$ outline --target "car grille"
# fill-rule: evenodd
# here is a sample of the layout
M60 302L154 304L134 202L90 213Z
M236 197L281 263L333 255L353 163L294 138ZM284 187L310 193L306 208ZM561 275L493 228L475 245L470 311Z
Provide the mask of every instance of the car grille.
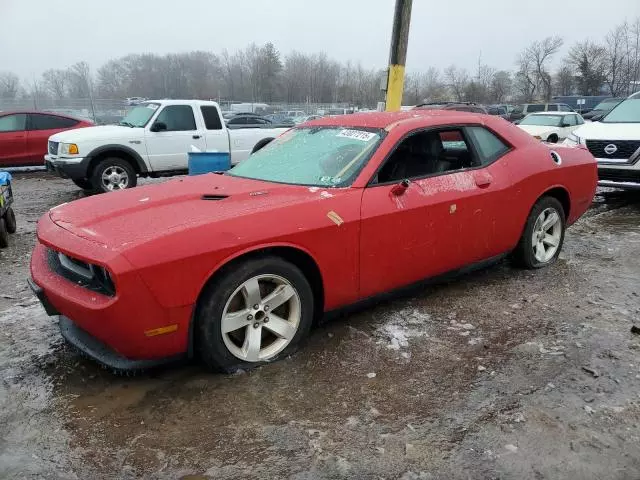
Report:
M48 150L49 154L53 155L57 155L58 153L58 149L59 143L57 142L49 141L48 144Z
M600 180L607 180L621 182L631 182L640 183L640 171L635 170L623 169L608 169L598 168L598 175Z
M95 292L110 296L115 296L115 289L110 278L106 278L102 273L102 269L95 266L53 250L47 249L47 256L48 263L51 270L62 277L80 286Z
M610 141L592 140L587 140L586 143L587 147L594 157L602 159L629 159L640 147L640 141L632 140L614 140ZM615 145L618 149L612 154L607 154L605 151L605 147L609 145Z

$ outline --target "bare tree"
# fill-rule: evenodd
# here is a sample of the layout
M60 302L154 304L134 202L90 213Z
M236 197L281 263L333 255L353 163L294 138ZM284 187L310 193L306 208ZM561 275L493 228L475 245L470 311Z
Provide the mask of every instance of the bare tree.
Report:
M15 99L18 95L20 84L19 78L14 74L10 72L0 72L0 98L9 99Z
M456 101L464 101L465 97L465 90L469 83L469 75L466 69L462 69L452 65L444 70L445 81Z
M529 102L535 99L539 84L536 71L533 65L533 61L526 49L525 51L520 53L517 63L519 68L516 74L516 88L518 92L518 96L524 101Z
M49 69L43 73L42 80L43 87L55 98L60 99L65 98L70 77L69 71L57 69Z
M533 42L526 50L525 53L530 59L539 86L544 99L548 101L551 97L552 91L552 78L548 69L548 65L553 56L559 51L563 44L562 38L555 36L553 37L548 37L540 41Z
M628 53L629 28L626 22L618 26L608 33L605 39L603 62L606 83L610 93L614 98L626 93L633 72L629 70L630 64L628 61Z
M573 94L575 72L572 65L565 61L558 70L555 76L555 90L557 95L565 96Z
M84 62L79 62L73 65L69 68L69 88L70 96L74 98L89 98L91 95L92 83L91 72L88 63L83 61Z

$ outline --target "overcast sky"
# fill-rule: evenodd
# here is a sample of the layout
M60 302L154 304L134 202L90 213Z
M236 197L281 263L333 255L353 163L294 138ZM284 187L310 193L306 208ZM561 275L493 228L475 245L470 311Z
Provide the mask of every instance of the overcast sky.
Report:
M366 67L384 68L387 64L394 0L51 0L0 0L0 71L13 71L24 78L30 78L49 68L63 68L81 60L88 61L94 71L106 60L130 53L152 52L159 53L205 50L218 52L224 48L235 50L253 42L260 44L272 41L283 55L295 49L309 53L324 51L337 60L360 62ZM567 45L586 38L600 39L617 23L640 16L640 0L456 0L414 0L407 70L423 70L430 66L443 68L451 64L474 69L481 51L483 63L499 68L512 69L517 53L531 41L559 33Z

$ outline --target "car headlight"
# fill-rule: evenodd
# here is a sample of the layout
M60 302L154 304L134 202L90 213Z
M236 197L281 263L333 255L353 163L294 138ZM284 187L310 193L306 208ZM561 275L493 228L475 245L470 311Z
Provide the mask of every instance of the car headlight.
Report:
M570 133L565 140L565 145L573 146L578 145L582 143L582 139L578 136L573 133Z
M77 144L71 143L60 143L59 150L61 154L66 155L77 155L79 154L79 150Z

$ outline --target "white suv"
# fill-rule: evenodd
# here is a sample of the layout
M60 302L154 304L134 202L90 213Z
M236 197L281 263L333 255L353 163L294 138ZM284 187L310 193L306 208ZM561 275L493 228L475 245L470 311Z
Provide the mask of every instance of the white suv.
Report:
M565 145L574 145L581 144L586 146L598 162L599 186L629 189L640 189L640 92L636 92L613 109L600 121L585 124L569 135L565 141Z

